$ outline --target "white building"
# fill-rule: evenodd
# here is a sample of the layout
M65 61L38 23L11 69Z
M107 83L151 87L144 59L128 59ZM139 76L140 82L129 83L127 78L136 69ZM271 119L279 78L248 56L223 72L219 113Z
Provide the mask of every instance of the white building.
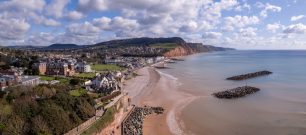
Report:
M92 72L91 67L90 65L83 62L78 62L80 63L77 63L75 67L77 72L83 73L86 72L84 73L91 72Z
M29 86L35 86L39 84L40 82L40 77L36 76L22 76L20 82L18 82L22 85Z

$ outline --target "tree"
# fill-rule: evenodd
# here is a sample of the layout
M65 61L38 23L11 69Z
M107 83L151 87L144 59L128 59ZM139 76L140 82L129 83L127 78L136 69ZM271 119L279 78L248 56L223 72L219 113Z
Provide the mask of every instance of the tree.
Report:
M82 81L79 79L73 78L75 79L71 79L69 83L72 85L77 85Z
M5 123L5 130L3 131L3 135L21 135L25 134L25 129L24 131L25 124L25 120L20 117L18 116L20 115L14 114L10 116Z
M33 119L31 119L32 124L31 127L31 133L35 134L36 135L42 135L51 134L51 132L47 123L44 118L40 115L35 116Z

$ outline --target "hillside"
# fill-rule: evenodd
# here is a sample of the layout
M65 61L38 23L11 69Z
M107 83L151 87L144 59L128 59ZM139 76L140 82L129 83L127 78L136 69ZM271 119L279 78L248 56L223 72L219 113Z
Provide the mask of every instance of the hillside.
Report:
M146 56L163 55L169 57L181 56L204 52L215 51L219 51L232 50L229 48L216 47L208 45L204 45L201 43L188 43L181 38L180 37L160 38L153 38L143 37L141 38L122 39L120 40L113 40L105 42L98 43L94 45L90 45L85 48L89 49L94 50L103 49L114 49L119 48L121 49L117 49L115 53L124 55L125 56ZM139 50L138 50L132 47L139 47L143 48L144 52L148 54L140 54ZM123 48L133 48L132 51L127 50L129 49L123 49L123 51L124 52L120 52ZM146 48L151 48L151 50L145 49ZM150 51L152 52L147 52Z
M75 49L84 47L85 46L81 46L74 44L53 44L47 47L42 48L40 49L47 50L55 50L70 49Z

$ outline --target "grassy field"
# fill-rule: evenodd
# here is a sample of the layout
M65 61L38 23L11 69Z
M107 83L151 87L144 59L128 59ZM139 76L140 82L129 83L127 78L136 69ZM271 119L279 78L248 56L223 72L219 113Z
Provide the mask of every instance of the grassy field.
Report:
M45 76L41 75L40 78L40 80L47 81L57 80L61 82L62 83L67 84L65 83L69 83L69 78L58 77L50 76Z
M73 90L69 91L69 94L73 96L78 97L83 95L86 94L87 91L85 89L81 88L77 90Z
M55 80L55 77L49 76L42 76L41 74L40 79L41 80L46 81L50 81Z
M81 74L77 74L76 77L85 78L91 78L95 77L95 73L79 73Z
M91 135L95 133L99 132L104 128L110 123L114 120L114 116L116 112L115 106L108 108L104 115L98 120L89 128L80 135Z
M121 70L125 69L116 65L108 64L93 64L92 66L91 64L91 68L94 70L99 71L115 71Z
M173 49L177 47L178 45L175 43L159 43L157 44L151 44L150 46L154 48L170 49Z

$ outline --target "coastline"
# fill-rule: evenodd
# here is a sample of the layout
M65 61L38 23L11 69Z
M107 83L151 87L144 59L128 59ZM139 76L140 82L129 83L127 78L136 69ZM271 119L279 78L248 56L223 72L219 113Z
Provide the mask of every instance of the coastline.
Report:
M138 76L129 80L127 80L124 84L123 92L126 92L131 99L131 104L138 106L159 106L164 108L165 110L163 114L153 114L148 116L144 119L143 130L144 135L167 135L171 134L178 135L186 134L188 132L184 130L184 124L179 118L180 115L183 108L191 103L197 96L190 94L178 89L179 85L176 78L168 74L166 74L151 66L147 66L140 69L135 72L139 75ZM117 126L120 125L122 118L126 116L126 114L121 112L114 117L121 119L115 121L107 126L107 128L100 133L98 133L102 135L111 133L112 129ZM114 133L119 135L120 131L116 129Z
M133 78L136 80L131 80L127 86L131 86L135 83L139 85L138 88L134 89L127 87L127 91L131 97L133 104L140 106L146 106L144 105L153 106L159 106L163 107L166 111L162 114L158 115L153 114L146 117L144 121L144 128L143 130L145 135L165 135L174 134L178 135L186 133L183 129L184 129L183 124L178 117L183 108L186 106L196 98L194 95L183 92L178 89L178 83L176 78L172 76L159 71L152 67L146 67L136 71L140 76Z

